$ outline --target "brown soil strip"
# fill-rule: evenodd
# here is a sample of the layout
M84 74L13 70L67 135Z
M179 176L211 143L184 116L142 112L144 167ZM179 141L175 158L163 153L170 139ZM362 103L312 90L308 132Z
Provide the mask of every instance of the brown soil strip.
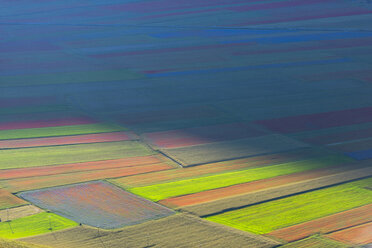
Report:
M276 230L268 234L273 236L290 242L301 239L316 233L328 233L354 226L358 225L372 221L372 204L360 207L350 210L328 216L289 227Z
M372 243L372 222L365 224L356 227L350 228L333 233L327 236L329 237L336 240L347 243L359 245L368 244Z

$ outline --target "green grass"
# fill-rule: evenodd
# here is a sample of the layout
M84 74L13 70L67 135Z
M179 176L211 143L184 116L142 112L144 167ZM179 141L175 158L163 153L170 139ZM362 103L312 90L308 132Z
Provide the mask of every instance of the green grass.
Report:
M61 136L76 135L85 134L100 133L122 131L126 130L125 128L117 125L105 124L86 124L84 125L76 125L53 127L36 128L24 129L0 130L0 140L28 138L46 137Z
M364 188L372 183L372 178L361 180L310 192L260 204L208 217L206 219L242 230L259 234L263 234L278 229L319 218L339 212L347 210L367 204L372 203L372 191Z
M308 238L294 242L281 246L279 247L282 248L293 248L302 247L321 248L345 248L350 247L350 246L318 235L315 235Z
M252 168L244 170L224 173L214 175L195 178L172 182L157 184L149 186L129 188L128 190L135 194L139 195L151 200L156 201L172 197L199 192L212 189L229 186L242 183L288 174L321 168L350 161L350 159L341 156L330 156L319 158L306 160L286 163L262 167Z
M42 213L13 220L10 222L0 222L0 237L10 239L14 239L19 238L41 234L51 232L49 229L51 224L52 232L70 227L79 225L75 222L60 216L52 213L42 212Z
M87 144L69 145L62 146L40 147L16 149L0 150L0 169L4 169L19 168L52 165L73 163L104 160L140 156L145 156L153 154L153 151L146 146L136 141L123 141L119 142L112 142Z

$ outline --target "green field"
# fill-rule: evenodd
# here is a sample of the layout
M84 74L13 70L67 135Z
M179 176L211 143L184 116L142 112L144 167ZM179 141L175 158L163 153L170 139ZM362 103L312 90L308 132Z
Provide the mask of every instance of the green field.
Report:
M51 213L43 212L38 214L17 219L10 222L0 222L0 237L9 239L13 239L35 235L46 233L51 231L50 226L52 227L52 231L55 231L79 225L77 223L65 218L58 215Z
M95 143L89 144L67 145L63 146L41 147L16 149L0 150L0 160L1 162L0 169L20 168L29 167L63 164L93 161L115 159L138 156L146 156L154 153L146 146L136 141L122 141L118 142Z
M338 156L328 156L325 157L300 161L286 163L262 167L252 168L240 171L229 172L220 174L195 178L172 182L157 184L149 186L130 188L128 190L135 194L139 195L151 200L156 201L172 197L199 192L212 189L224 187L247 182L288 174L327 167L328 166L349 162L350 159Z
M371 203L372 199L372 191L364 188L372 184L372 178L361 180L310 192L260 204L208 217L206 219L242 230L259 234L263 234L277 229L312 220L367 204Z
M0 130L0 140L14 139L27 138L50 137L56 136L60 136L77 135L84 134L103 133L108 132L123 131L127 129L117 125L105 124L86 124L84 125L76 125L53 127L36 128L24 129Z

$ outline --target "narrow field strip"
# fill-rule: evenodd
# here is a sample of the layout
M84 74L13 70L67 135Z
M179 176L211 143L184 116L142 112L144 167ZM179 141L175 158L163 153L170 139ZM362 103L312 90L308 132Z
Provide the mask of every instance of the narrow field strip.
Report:
M316 233L322 233L324 234L336 231L363 224L372 221L372 203L367 205L342 212L318 219L306 222L296 225L281 229L278 229L268 234L276 237L290 242L301 239Z
M118 168L131 167L146 165L163 163L163 161L157 156L150 155L152 156L132 157L119 159L98 161L87 162L68 164L48 166L25 168L2 170L0 174L0 179L9 179L35 177L43 176L60 174L73 173L87 171L102 170Z
M125 188L136 187L140 187L186 179L201 177L223 172L226 172L236 170L243 170L250 167L255 167L272 165L318 157L327 155L327 152L309 149L304 149L304 150L260 156L226 161L202 165L195 167L188 167L180 169L170 170L126 177L116 179L111 181Z
M129 191L155 201L157 201L172 197L194 193L233 185L272 177L299 172L312 170L340 164L351 161L345 157L331 156L329 157L319 158L274 165L249 169L239 171L223 173L215 175L166 183L151 185L152 186L137 187L128 189Z
M372 237L371 233L372 229L372 222L358 226L350 228L327 235L330 238L346 243L359 245L368 244L372 243Z
M293 116L275 119L255 121L255 123L263 126L274 131L282 133L291 133L334 127L348 125L359 124L368 122L372 122L372 107L364 107L366 108L351 109L322 113L306 115Z
M0 185L10 191L15 192L45 188L49 187L60 186L68 184L72 184L102 179L122 177L157 171L167 170L175 168L170 165L163 163L156 163L154 164L147 164L138 166L134 166L121 168L117 168L98 170L87 171L81 172L51 175L47 176L38 176L27 178L21 178L17 179L7 180L0 181Z
M107 247L123 247L124 243L127 247L136 248L142 248L150 246L166 248L185 247L203 247L207 248L242 247L269 248L275 247L280 243L265 237L235 230L231 228L203 220L194 216L183 214L176 214L160 219L146 222L138 225L127 227L117 230L100 230L101 238L102 242L97 242L97 229L86 226L72 228L51 234L42 235L26 238L21 240L35 244L50 245L55 248L102 248L102 243Z
M1 108L8 107L28 106L32 106L37 105L35 106L48 104L52 103L55 103L56 101L57 100L53 97L49 96L44 96L46 97L18 97L4 98L0 99L0 104Z
M44 138L24 139L8 140L0 140L0 149L9 148L24 148L28 147L49 146L61 145L76 144L97 143L108 142L121 141L132 140L136 138L135 134L128 132L113 132L115 133L92 134L73 136L52 137Z
M54 127L35 128L27 129L2 130L0 130L0 140L19 139L28 138L51 137L62 136L77 135L88 134L101 133L105 133L121 131L126 131L126 129L120 126L116 125L101 123L96 124L77 125Z
M51 210L52 211L81 223L96 227L108 229L119 228L125 226L129 226L164 217L174 214L175 212L163 206L154 203L134 195L106 182L98 181L85 183L51 188L39 190L23 192L18 194L23 198L42 208Z
M319 218L350 209L368 204L372 201L372 191L368 190L364 188L372 183L372 178L361 180L323 189L272 201L240 209L227 212L213 216L207 217L208 220L227 225L242 230L260 234L268 233L274 230Z
M31 167L72 163L105 160L139 156L145 156L153 154L153 151L144 145L136 141L122 141L118 142L95 143L91 144L81 144L50 147L42 147L24 148L16 149L0 150L0 160L2 163L0 169L7 169Z
M372 139L368 139L368 140L357 141L349 143L343 144L334 145L330 146L329 147L336 150L344 152L355 152L372 149Z
M1 188L0 189L0 209L5 209L20 206L28 204L27 202L22 199L17 197L6 190Z
M335 241L319 235L315 235L313 236L299 241L293 242L279 247L284 248L295 248L302 247L321 248L350 248L350 246L340 242Z
M367 128L363 129L359 129L351 131L341 132L337 132L339 133L311 137L303 140L306 142L322 145L337 143L348 141L357 140L359 139L372 138L372 128Z
M233 159L252 156L256 156L275 153L288 151L308 147L308 145L299 141L283 136L274 134L272 135L268 135L250 138L206 144L168 149L158 149L162 152L184 166L192 166L224 160Z
M177 120L190 119L211 118L221 114L221 112L216 109L212 107L206 106L197 106L195 107L188 107L181 109L156 110L149 112L144 112L123 114L118 117L117 120L122 123L126 125L134 126L146 123L151 123L171 121Z
M332 166L328 168L311 170L312 171L299 172L287 175L284 175L266 179L245 183L235 185L226 187L203 191L202 192L175 197L170 198L159 201L159 203L167 206L174 207L183 207L187 206L200 204L212 201L239 195L264 189L276 187L288 184L312 179L317 178L324 176L335 174L349 170L352 170L352 166Z
M30 75L3 76L0 76L0 81L4 82L1 87L10 86L21 86L34 85L53 84L76 83L82 83L115 81L122 80L137 79L142 77L141 74L133 72L126 70L109 70L105 71L89 71L67 72L61 72L44 74Z
M24 206L16 207L8 209L0 210L0 219L3 221L13 220L16 219L37 214L43 212L43 210L33 205L26 205Z
M23 129L34 128L53 127L64 126L79 125L94 124L98 122L94 120L86 117L71 117L69 118L58 119L40 120L34 120L20 121L6 122L4 123L0 122L0 130L6 130Z
M51 232L50 228L54 231L76 226L78 225L78 223L52 213L43 212L41 213L13 220L10 222L0 222L0 237L11 239L19 238L41 234Z
M65 111L69 111L72 109L68 106L55 104L51 105L47 104L49 105L31 106L27 106L7 107L0 107L0 114L3 115L27 114L32 113L42 113L55 112L59 112L63 113Z
M265 135L266 133L244 123L230 123L228 124L224 124L191 128L174 130L159 132L147 133L143 134L144 138L149 141L153 145L163 148L174 148L187 146L198 145L208 143L253 137Z
M214 215L235 209L240 209L246 206L255 205L260 203L282 198L292 195L302 193L319 189L367 177L372 175L372 169L368 163L363 165L366 167L358 168L352 170L322 177L308 180L302 182L294 183L258 191L236 196L233 196L228 198L191 206L182 207L182 210L192 213L199 216L209 216Z

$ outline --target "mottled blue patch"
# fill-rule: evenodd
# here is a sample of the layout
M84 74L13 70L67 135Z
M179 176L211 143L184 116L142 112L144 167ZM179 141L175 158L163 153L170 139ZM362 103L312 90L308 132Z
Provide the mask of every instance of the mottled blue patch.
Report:
M362 160L371 159L372 157L372 149L367 150L357 151L353 152L345 153L346 155L357 160Z

